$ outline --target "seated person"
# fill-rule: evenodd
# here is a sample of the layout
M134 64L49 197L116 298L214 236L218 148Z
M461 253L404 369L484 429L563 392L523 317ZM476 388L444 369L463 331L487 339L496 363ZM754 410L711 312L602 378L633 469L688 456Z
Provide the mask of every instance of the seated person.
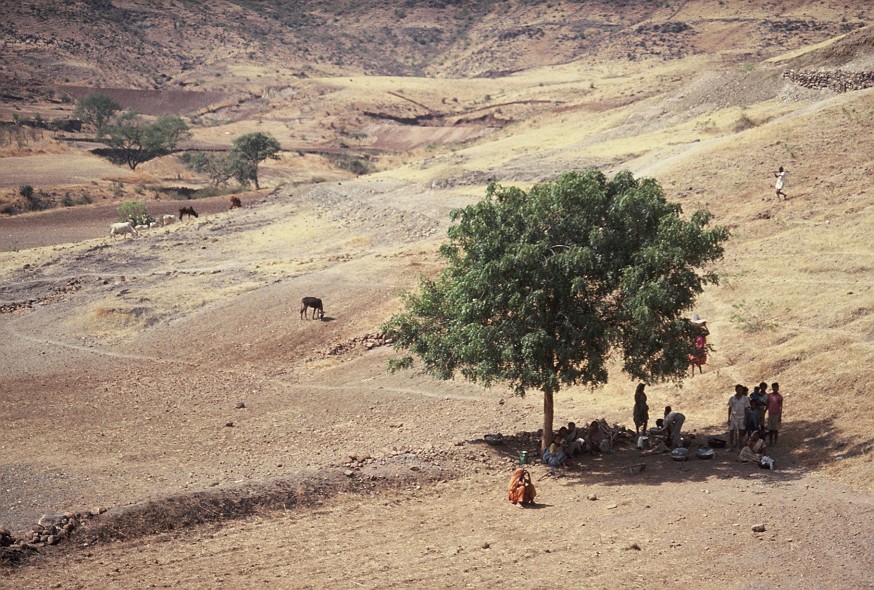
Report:
M529 472L523 468L517 468L512 475L508 487L508 498L511 503L521 508L527 505L531 506L535 505L536 490L531 480Z
M577 428L574 422L569 422L566 431L566 450L570 456L575 456L581 454L585 447L584 433Z
M568 458L565 446L566 442L561 435L555 435L553 442L543 453L542 462L550 465L551 469L564 464Z
M739 456L739 460L745 462L754 462L759 463L764 455L766 448L765 443L757 431L754 431L749 437L746 444L742 449Z
M585 443L585 447L590 453L602 452L602 445L606 438L606 436L600 426L599 421L592 421L587 429L584 441Z

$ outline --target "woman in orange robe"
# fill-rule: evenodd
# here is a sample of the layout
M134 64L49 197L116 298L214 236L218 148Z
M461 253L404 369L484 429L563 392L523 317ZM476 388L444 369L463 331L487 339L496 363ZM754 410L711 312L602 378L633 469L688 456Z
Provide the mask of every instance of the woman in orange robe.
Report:
M508 487L508 498L511 503L516 505L521 508L526 505L535 505L534 500L536 496L536 490L531 480L529 472L523 468L517 468L511 477Z

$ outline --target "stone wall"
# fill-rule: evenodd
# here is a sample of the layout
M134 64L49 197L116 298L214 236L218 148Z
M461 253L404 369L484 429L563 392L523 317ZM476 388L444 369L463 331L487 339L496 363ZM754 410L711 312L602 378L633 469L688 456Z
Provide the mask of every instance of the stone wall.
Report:
M828 89L838 93L860 90L874 86L874 71L854 72L839 70L832 71L788 70L782 76L803 87L815 89Z

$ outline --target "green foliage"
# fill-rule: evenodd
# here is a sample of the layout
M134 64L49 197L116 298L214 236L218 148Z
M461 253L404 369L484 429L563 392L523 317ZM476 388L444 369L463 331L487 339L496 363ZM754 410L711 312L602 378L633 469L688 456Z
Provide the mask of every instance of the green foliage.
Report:
M115 114L122 109L120 104L110 97L101 93L92 93L83 98L78 101L74 110L74 116L86 123L92 125L95 129L98 137L102 136L106 126Z
M212 185L215 187L225 185L229 179L236 176L233 164L230 158L224 155L208 154L201 152L187 152L179 157L180 161L191 170L200 174L204 174L208 176Z
M137 201L126 201L117 207L117 212L121 221L130 221L134 226L139 225L147 225L156 220L148 213L145 203Z
M180 139L187 136L188 126L180 117L172 115L166 115L159 117L152 123L147 122L137 113L126 111L119 116L115 124L107 129L108 137L108 145L114 149L110 158L119 163L125 163L133 170L141 163L172 152Z
M500 381L509 384L520 396L530 389L541 389L545 395L544 438L552 432L552 397L562 386L603 384L608 380L607 362L614 353L622 357L622 370L633 378L646 382L684 378L688 364L687 349L693 326L683 318L707 283L716 283L717 275L700 269L721 258L728 230L718 227L707 229L712 214L700 210L683 220L680 205L667 202L660 186L654 179L637 179L625 171L608 181L598 170L563 174L557 181L535 186L528 191L491 184L483 201L451 213L450 241L439 250L447 265L437 279L422 279L418 293L405 295L405 310L391 318L382 328L401 350L408 350L421 360L427 373L445 380L459 373L466 379L488 386ZM394 369L412 366L412 355L389 365Z
M90 197L86 194L81 194L77 196L72 196L69 192L65 192L65 193L61 200L61 204L65 207L69 207L79 205L91 203Z
M250 181L254 182L256 190L260 188L258 176L258 166L260 162L268 158L277 159L280 148L279 142L271 135L259 132L254 132L237 137L233 141L233 146L228 155L230 164L234 171L234 175L241 184L245 185Z
M363 158L349 155L342 155L335 159L336 164L341 168L359 176L370 172L372 168L370 162Z
M25 200L25 210L34 211L39 211L44 209L47 207L47 203L41 198L42 195L36 191L34 189L31 185L23 185L19 187L19 193Z
M773 310L774 306L773 302L758 299L752 302L747 302L746 299L732 305L734 311L730 318L731 323L738 327L742 331L748 333L756 333L768 330L772 330L778 326L773 320L774 315Z

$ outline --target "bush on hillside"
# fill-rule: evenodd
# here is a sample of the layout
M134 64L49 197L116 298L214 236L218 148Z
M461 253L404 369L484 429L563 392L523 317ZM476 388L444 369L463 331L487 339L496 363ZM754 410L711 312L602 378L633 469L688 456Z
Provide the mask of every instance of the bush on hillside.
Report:
M147 225L156 220L148 213L145 203L137 201L127 201L117 207L118 214L121 221L130 221L134 226L139 225Z

